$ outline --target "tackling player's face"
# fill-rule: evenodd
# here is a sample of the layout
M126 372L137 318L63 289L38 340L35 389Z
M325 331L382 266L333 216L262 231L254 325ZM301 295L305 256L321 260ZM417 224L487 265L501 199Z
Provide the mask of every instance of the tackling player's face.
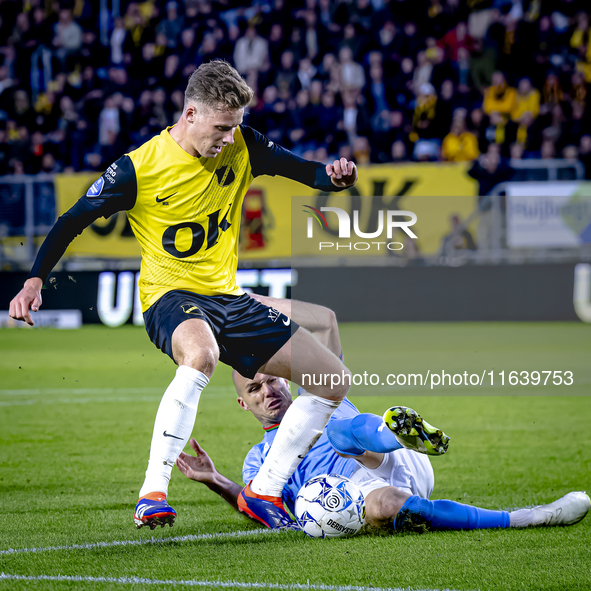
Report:
M196 105L188 105L186 114L189 125L189 136L193 149L201 156L215 159L225 145L234 143L233 135L237 127L241 124L243 119L244 109L218 110Z
M235 382L239 396L238 401L241 407L252 412L257 419L265 426L280 422L292 402L291 394L288 389L288 384L286 380L265 374L257 373L253 379L242 378Z

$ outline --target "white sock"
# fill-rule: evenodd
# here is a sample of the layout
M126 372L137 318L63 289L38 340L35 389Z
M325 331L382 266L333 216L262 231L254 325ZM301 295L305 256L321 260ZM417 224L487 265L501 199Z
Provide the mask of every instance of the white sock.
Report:
M519 509L509 513L510 521L510 527L526 527L530 525L534 525L534 513L532 509Z
M144 495L154 492L162 492L167 494L173 466L180 453L186 444L191 434L195 421L200 396L202 391L208 383L209 378L199 371L188 366L180 365L177 370L174 378L163 395L156 417L151 445L149 462L144 483L139 494L140 499Z
M251 488L256 494L272 496L280 496L285 485L303 458L320 437L325 426L333 413L340 404L340 401L333 401L305 393L297 398L288 409L282 420L270 450L260 470L253 480Z

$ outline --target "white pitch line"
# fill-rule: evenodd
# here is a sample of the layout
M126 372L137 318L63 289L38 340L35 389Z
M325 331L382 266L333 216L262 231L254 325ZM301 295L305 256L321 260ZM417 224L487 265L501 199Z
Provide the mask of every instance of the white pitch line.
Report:
M140 584L153 585L182 586L251 589L272 589L284 591L415 591L439 591L437 590L412 590L408 588L391 588L369 587L349 585L303 584L294 583L290 584L225 581L174 580L149 579L137 577L95 577L85 576L47 575L29 576L0 573L0 580L45 581L55 581L101 583L110 583L132 585ZM441 591L452 591L447 588Z
M38 405L79 404L113 402L131 402L160 400L165 388L68 388L44 389L0 390L0 397L6 396L9 400L0 400L0 407L8 407ZM233 387L211 387L202 394L218 397L220 393L233 392ZM66 394L74 397L71 398L52 398L52 396ZM88 396L83 398L77 396ZM32 398L22 398L27 396Z
M59 388L37 389L0 389L0 396L22 396L53 395L68 394L72 395L117 394L138 394L163 393L167 386L160 388L153 387L137 388ZM233 391L232 386L209 386L205 392Z
M149 538L141 540L129 540L106 542L99 542L84 544L77 544L60 546L28 548L24 548L0 550L0 556L21 553L32 553L52 551L71 550L81 550L125 546L133 546L162 543L175 542L195 541L217 539L230 538L282 532L282 530L262 529L246 530L235 532L209 534L189 535L164 538Z

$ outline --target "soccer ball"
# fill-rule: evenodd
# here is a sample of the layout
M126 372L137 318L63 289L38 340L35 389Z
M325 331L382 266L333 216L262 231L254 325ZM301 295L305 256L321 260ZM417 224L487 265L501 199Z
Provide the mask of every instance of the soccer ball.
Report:
M295 503L295 516L303 532L313 538L334 538L357 533L365 522L365 500L361 491L351 480L336 474L324 474L311 479L299 490Z

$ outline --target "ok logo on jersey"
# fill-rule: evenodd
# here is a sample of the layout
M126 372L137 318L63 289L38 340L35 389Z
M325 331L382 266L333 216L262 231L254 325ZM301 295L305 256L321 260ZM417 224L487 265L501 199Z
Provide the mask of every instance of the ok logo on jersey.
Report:
M167 228L164 233L162 239L162 245L164 250L168 253L177 258L185 258L195 255L201 248L205 241L206 230L202 225L196 222L183 222ZM206 250L210 249L217 243L220 229L223 233L232 225L227 220L227 216L230 210L231 203L223 219L218 224L221 209L208 215L207 242ZM192 234L191 244L187 250L181 251L177 248L175 243L178 231L185 228L190 229Z

